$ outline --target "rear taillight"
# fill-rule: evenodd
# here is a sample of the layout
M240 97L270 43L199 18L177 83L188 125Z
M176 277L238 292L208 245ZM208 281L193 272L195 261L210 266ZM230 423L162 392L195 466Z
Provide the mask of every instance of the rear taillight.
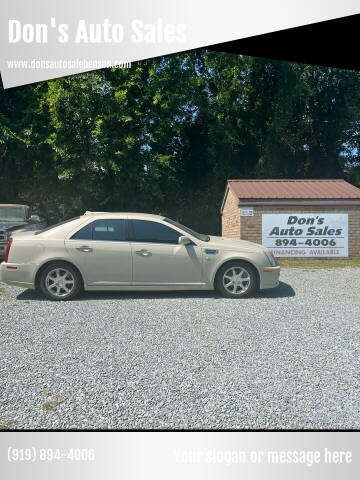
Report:
M11 246L13 242L13 239L14 238L10 237L5 253L5 260L3 261L8 262L8 259Z

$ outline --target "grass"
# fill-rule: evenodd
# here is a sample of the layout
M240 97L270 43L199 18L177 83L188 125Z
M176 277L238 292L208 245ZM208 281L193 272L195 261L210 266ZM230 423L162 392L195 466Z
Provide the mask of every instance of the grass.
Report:
M315 259L304 259L284 260L278 259L279 263L281 267L302 268L327 269L349 267L360 267L360 260L327 259Z

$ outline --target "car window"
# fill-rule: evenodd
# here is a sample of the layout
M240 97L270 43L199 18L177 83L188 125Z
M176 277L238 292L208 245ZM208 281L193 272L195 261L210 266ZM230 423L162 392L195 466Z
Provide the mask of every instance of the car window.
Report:
M93 232L93 240L112 241L125 241L125 219L106 219L104 220L97 220L92 224Z
M125 241L125 219L106 219L104 220L97 220L89 224L82 228L71 237L71 239L80 240L87 240L110 241Z
M166 243L178 243L178 239L182 234L178 232L167 226L157 222L142 220L132 220L133 227L134 233L134 240L138 242Z
M92 223L89 224L82 228L71 237L71 239L86 240L92 240Z
M26 216L24 207L4 206L0 208L0 221L17 222L24 222Z

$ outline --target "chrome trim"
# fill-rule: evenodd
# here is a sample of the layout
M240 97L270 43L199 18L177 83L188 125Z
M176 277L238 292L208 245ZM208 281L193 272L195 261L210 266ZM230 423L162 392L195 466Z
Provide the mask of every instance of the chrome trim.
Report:
M100 243L98 242L105 243L103 242L110 243L120 243L135 244L158 245L165 246L163 245L176 246L182 246L178 243L164 243L146 242L142 241L126 240L100 240L82 239L78 239L66 238L65 241L78 242L82 242L86 241L87 242L95 242ZM191 244L187 245L185 246L190 246ZM197 246L195 243L193 245Z
M66 238L65 241L68 242L68 241L75 242L89 242L104 243L102 242L111 243L125 243L129 244L132 243L128 240L115 240L117 241L111 240L101 240L83 239L78 239Z
M152 256L151 252L145 249L143 249L141 250L136 251L134 252L138 255L145 256L145 257Z
M86 253L90 253L94 250L90 247L85 245L84 246L78 247L75 248L78 250Z
M128 242L136 244L156 245L158 245L165 246L163 245L176 246L182 246L178 243L168 243L164 242L164 243L151 242L139 241L131 240ZM186 246L188 246L187 244Z

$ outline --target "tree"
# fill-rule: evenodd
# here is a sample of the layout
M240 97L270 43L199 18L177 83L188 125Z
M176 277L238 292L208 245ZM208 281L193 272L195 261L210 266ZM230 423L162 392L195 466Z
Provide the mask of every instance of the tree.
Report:
M347 178L360 185L360 76L358 72L198 50L134 63L131 69L105 69L0 92L0 201L28 203L51 222L82 213L86 210L153 212L166 215L201 231L220 233L219 209L227 178Z

